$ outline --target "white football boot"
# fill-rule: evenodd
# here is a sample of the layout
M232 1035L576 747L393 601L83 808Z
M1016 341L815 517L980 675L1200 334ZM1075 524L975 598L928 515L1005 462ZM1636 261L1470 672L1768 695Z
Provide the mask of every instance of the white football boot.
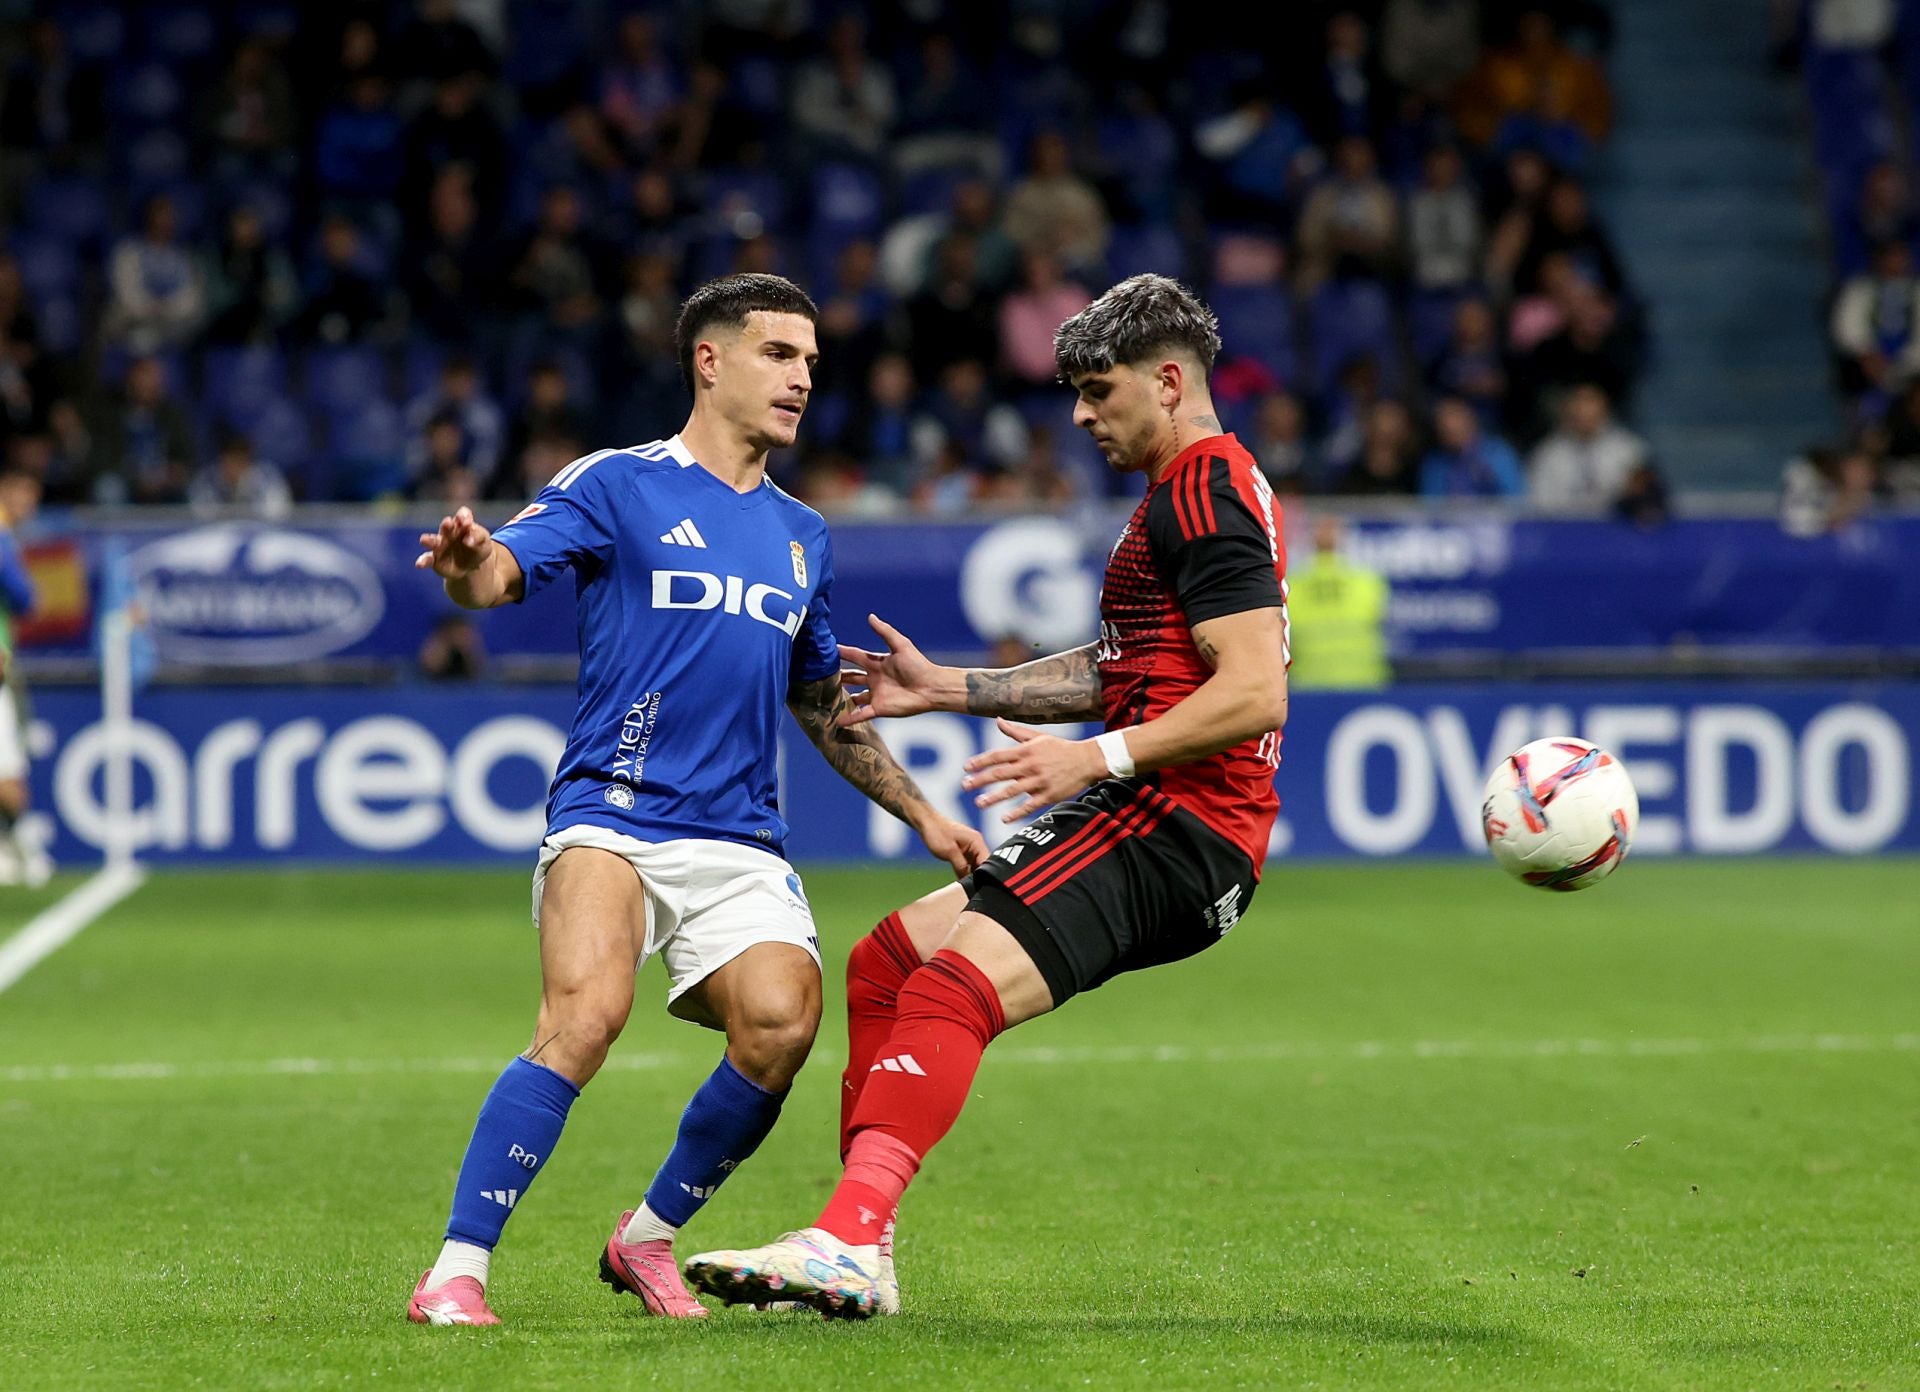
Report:
M853 1249L820 1228L810 1228L783 1235L778 1241L759 1248L715 1251L695 1255L686 1262L685 1271L690 1284L731 1304L769 1304L794 1300L829 1317L864 1319L875 1313L878 1305L878 1259L874 1248Z

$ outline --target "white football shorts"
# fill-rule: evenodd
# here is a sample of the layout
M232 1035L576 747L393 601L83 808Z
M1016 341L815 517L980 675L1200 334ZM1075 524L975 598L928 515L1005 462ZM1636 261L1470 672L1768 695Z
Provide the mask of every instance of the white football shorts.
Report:
M601 827L574 824L546 837L532 879L532 919L538 927L547 870L564 849L588 846L620 855L633 867L643 886L646 917L645 945L635 971L658 953L670 979L669 1007L688 990L753 945L770 942L791 944L809 953L818 968L820 956L817 932L799 877L788 862L771 852L732 842L708 839L679 839L651 843Z
M20 716L19 699L10 687L0 686L0 779L21 779L28 775L28 761Z

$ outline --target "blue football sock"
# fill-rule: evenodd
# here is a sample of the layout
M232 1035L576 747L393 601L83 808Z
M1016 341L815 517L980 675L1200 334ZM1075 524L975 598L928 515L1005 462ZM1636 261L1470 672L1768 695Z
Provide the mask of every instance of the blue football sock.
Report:
M551 1154L579 1088L560 1073L517 1056L499 1076L482 1106L458 1178L446 1238L493 1249L509 1216Z
M776 1124L786 1093L773 1094L743 1076L724 1055L719 1065L695 1093L683 1113L675 1145L647 1191L645 1202L654 1215L675 1227L683 1226L697 1212L732 1172L754 1152Z

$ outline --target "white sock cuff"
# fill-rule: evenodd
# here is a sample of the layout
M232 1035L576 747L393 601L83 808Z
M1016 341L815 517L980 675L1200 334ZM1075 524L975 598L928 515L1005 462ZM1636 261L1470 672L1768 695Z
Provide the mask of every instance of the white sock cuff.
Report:
M679 1230L661 1218L643 1201L634 1212L622 1231L621 1240L628 1243L662 1240L671 1242Z
M491 1250L454 1239L447 1239L427 1281L428 1289L436 1288L457 1277L468 1276L477 1280L484 1290L489 1277Z

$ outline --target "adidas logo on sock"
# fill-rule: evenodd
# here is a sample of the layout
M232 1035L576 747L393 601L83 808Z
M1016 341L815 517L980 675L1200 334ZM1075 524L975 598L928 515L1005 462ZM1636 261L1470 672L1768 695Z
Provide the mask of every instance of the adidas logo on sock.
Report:
M894 1057L883 1059L873 1065L869 1071L879 1071L902 1072L917 1076L926 1076L925 1071L909 1053Z
M661 535L659 540L666 544L692 547L698 549L707 549L707 544L691 518L685 518L668 532Z
M509 1209L514 1207L520 1195L520 1191L516 1189L507 1189L503 1190L481 1190L481 1197L499 1204Z
M702 1200L710 1198L717 1190L719 1186L717 1183L709 1186L695 1186L682 1182L678 1185L692 1197Z

